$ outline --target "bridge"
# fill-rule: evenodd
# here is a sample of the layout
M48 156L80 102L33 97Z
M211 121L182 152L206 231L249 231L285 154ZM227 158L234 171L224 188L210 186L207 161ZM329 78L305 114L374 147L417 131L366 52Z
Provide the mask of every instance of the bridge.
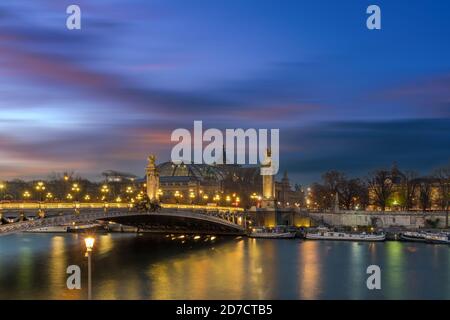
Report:
M32 204L17 204L13 205L9 204L7 208L3 205L0 209L4 210L7 209L11 212L19 212L23 217L22 221L13 222L0 225L0 235L12 234L40 228L53 226L91 223L96 221L107 222L113 222L128 226L133 226L141 230L155 232L193 234L236 235L242 235L246 233L247 217L241 208L215 207L188 205L164 205L161 210L154 212L142 212L131 210L130 206L106 205L83 204L83 208L72 204L53 204L53 206L46 206L47 214L41 217L27 218L24 212L39 208ZM71 209L69 213L63 213L66 209ZM51 211L56 211L56 215L50 215Z

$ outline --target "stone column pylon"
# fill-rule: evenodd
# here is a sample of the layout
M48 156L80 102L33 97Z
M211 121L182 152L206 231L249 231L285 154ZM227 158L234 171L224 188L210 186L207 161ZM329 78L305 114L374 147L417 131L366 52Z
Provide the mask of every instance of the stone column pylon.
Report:
M148 158L148 163L146 169L146 182L147 194L151 202L159 202L159 196L158 192L159 188L159 174L157 170L155 162L156 160L156 156L151 154Z
M261 165L262 169L261 171L263 187L262 194L263 200L262 198L261 207L264 208L268 208L275 209L275 178L273 174L268 170L263 170L266 168L270 168L272 162L271 153L270 149L267 149L264 164Z

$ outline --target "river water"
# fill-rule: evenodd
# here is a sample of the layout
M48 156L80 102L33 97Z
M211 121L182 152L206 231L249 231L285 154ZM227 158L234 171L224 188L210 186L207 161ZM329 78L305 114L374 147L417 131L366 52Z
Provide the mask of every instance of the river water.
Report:
M450 299L450 246L398 242L370 243L234 238L208 238L192 239L158 236L147 234L97 234L93 256L93 299ZM33 234L29 233L4 236L0 238L0 299L85 299L87 295L87 260L84 256L83 234ZM79 265L82 271L82 290L69 290L66 286L67 275L66 270L69 265ZM381 290L368 290L366 268L374 264L381 267Z

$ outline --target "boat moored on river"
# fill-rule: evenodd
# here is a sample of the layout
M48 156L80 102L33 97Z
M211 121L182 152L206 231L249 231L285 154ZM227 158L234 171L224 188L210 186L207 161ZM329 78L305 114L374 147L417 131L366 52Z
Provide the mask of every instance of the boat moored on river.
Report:
M33 229L25 231L25 232L36 233L66 233L70 232L75 233L98 232L104 231L105 230L103 226L97 223L91 223L89 224L78 224L66 225L52 226L40 227Z
M405 232L400 235L400 239L404 241L415 242L435 243L436 244L450 244L449 235L446 233L440 233L422 232L408 231L406 232Z
M32 233L64 233L68 232L69 226L61 225L63 226L52 226L42 227L30 230L25 231L25 232Z
M279 228L276 228L272 230L270 230L263 228L254 228L250 234L249 233L249 237L254 238L278 239L291 239L296 237L296 233L291 232L287 232Z
M67 231L67 232L78 233L84 233L88 232L93 233L102 232L106 232L106 230L104 226L98 223L89 223L87 224L74 224L70 226L69 227Z
M374 242L381 241L385 241L386 237L385 234L378 234L356 233L335 232L333 231L320 231L313 233L308 232L305 236L306 239L311 240L322 240L355 241L365 241L369 242L376 241Z
M439 233L429 233L431 234L427 234L425 237L427 243L442 244L450 244L450 240L448 235L443 233L437 234Z

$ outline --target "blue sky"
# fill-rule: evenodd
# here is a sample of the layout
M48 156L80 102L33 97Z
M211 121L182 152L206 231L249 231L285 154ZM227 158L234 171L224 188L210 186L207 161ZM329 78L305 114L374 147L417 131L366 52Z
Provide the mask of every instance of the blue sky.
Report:
M101 171L111 168L142 175L148 153L156 153L161 160L168 160L171 148L170 133L177 128L191 128L194 120L203 120L204 127L231 128L280 128L281 170L288 170L293 181L306 184L319 179L322 172L331 169L342 170L350 176L362 176L376 168L390 166L395 160L400 167L425 173L450 161L450 18L450 1L373 1L356 0L340 1L185 0L181 1L122 0L29 1L2 1L0 8L0 179L44 177L53 171L72 170L91 178L97 178ZM366 27L366 7L371 4L380 5L382 13L382 31L369 31ZM82 30L66 30L66 6L77 3L82 9Z

